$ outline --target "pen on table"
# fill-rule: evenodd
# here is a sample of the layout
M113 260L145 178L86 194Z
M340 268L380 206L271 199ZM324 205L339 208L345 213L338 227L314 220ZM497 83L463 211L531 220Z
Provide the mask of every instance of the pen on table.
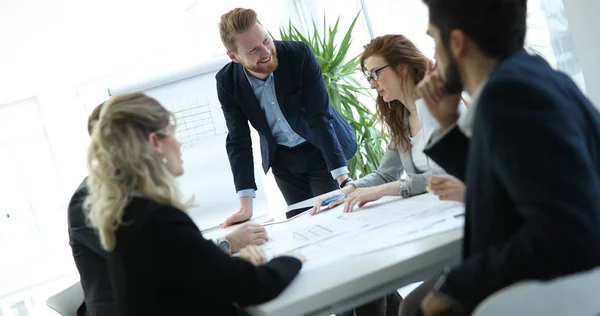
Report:
M344 194L339 194L337 195L332 197L322 202L321 207L328 205L333 202L338 200L344 197Z

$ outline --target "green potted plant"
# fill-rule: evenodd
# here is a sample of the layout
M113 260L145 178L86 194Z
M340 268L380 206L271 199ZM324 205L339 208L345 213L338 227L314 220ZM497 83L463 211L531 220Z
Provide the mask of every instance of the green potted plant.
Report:
M349 48L352 42L352 32L359 16L359 12L345 33L340 44L336 44L339 30L339 16L333 26L328 26L324 16L321 30L312 20L312 34L305 36L290 22L287 27L280 27L279 32L279 39L305 42L314 53L321 68L329 96L330 102L346 119L352 127L358 143L358 152L348 163L350 176L356 179L376 170L384 153L384 147L389 140L389 136L379 128L377 114L373 112L359 100L359 96L367 96L370 100L374 99L366 90L353 76L360 71L359 56L347 58Z

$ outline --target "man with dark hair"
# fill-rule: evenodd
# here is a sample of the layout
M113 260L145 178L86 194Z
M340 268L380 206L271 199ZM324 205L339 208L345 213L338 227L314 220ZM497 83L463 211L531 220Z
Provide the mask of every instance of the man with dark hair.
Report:
M87 176L82 182L72 197L68 207L68 223L69 241L75 262L80 275L81 284L84 293L85 301L78 311L78 315L105 316L118 315L113 298L112 289L106 264L108 253L102 247L98 236L94 230L87 225L83 205L84 201L88 194L86 182ZM267 238L266 230L259 224L248 223L221 239L214 240L216 244L227 253L234 253L249 244L261 245L265 243ZM88 131L91 137L94 125L98 122L103 103L94 109L88 119Z
M440 124L440 128L425 152L447 171L467 183L465 228L462 263L445 269L436 277L426 282L407 297L401 309L402 315L413 315L416 309L411 303L420 302L420 312L425 315L469 315L482 300L494 292L518 281L530 279L545 280L593 268L600 262L600 114L567 75L554 70L541 57L529 55L523 48L526 29L526 0L424 0L430 9L428 33L435 41L436 67L419 86L419 92ZM459 118L457 107L463 87L472 97L472 104L466 115Z

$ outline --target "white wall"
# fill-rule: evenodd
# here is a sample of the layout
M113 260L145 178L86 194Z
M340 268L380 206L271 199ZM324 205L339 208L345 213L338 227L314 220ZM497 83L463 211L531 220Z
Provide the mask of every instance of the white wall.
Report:
M0 7L0 111L0 190L0 256L4 264L0 273L0 313L8 314L9 306L20 300L44 307L44 298L31 303L29 289L52 279L76 275L67 237L66 206L74 190L86 174L85 157L89 140L86 127L87 117L91 109L106 98L109 79L117 77L128 79L130 83L141 81L158 73L208 61L223 55L224 49L219 43L217 23L221 14L237 6L253 7L258 11L264 25L275 31L279 24L291 18L293 23L299 23L294 1L238 0L213 2L209 8L204 1L183 0L0 0ZM224 192L236 200L234 188L225 187ZM214 83L206 83L206 89L214 89ZM38 297L48 297L52 292L45 292ZM194 2L196 6L186 11Z
M597 33L600 28L600 22L599 18L600 10L600 1L594 0L563 0L565 9L577 54L581 67L582 67L586 85L586 91L589 98L600 108L600 38Z

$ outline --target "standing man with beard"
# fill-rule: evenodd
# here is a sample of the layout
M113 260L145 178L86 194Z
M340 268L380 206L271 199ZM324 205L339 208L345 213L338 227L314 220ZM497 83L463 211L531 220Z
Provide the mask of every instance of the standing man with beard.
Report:
M348 175L347 160L353 156L357 149L356 139L348 123L331 105L320 68L313 54L305 43L289 41L273 41L258 20L256 12L250 9L237 8L223 15L219 25L221 39L231 60L216 76L218 97L220 101L228 129L226 145L235 185L240 201L240 210L224 221L223 227L250 219L253 213L252 202L256 189L249 121L260 135L262 165L265 173L272 167L276 181L288 205L343 187L351 181Z
M556 71L541 57L529 55L523 48L526 31L526 0L423 0L429 7L428 34L435 40L437 68L420 83L419 91L431 113L439 121L440 129L425 152L443 168L467 184L463 261L459 264L445 269L436 277L425 282L405 299L400 314L413 316L418 304L423 315L470 315L479 303L494 292L522 280L546 280L590 269L600 265L600 125L600 114L567 75ZM460 95L463 88L472 96L472 104L466 116L459 118L457 108Z

